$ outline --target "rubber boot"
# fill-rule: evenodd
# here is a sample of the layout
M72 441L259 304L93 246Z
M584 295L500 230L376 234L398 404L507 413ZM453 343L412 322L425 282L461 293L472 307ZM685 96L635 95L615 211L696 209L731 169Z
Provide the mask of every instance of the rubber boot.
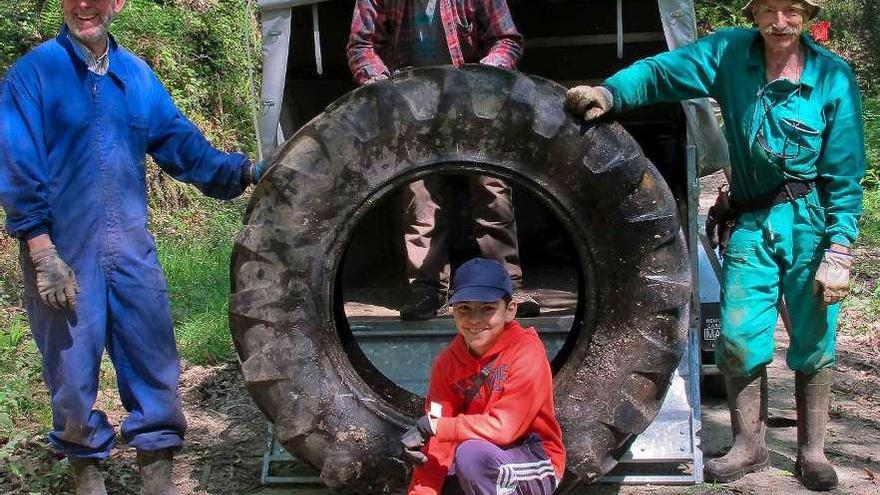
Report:
M69 462L71 466L74 478L75 491L76 495L107 495L103 476L99 468L98 459L69 457Z
M822 370L812 375L796 374L797 433L798 451L795 473L805 487L815 491L830 491L838 485L838 479L836 472L824 453L825 435L830 402L831 370Z
M739 479L748 473L760 470L769 465L769 453L765 441L767 410L767 390L766 369L762 368L760 372L750 377L725 377L734 442L729 452L722 457L707 461L704 468L704 476L707 481L725 483Z
M142 483L141 495L180 495L179 491L173 482L172 469L172 463L173 451L169 449L150 451L137 450L137 460Z

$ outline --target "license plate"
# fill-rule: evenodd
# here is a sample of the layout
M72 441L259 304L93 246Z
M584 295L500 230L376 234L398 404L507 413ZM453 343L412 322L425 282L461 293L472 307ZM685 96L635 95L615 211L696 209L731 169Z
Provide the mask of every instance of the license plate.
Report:
M717 340L720 334L720 318L706 318L703 323L703 341L713 341Z

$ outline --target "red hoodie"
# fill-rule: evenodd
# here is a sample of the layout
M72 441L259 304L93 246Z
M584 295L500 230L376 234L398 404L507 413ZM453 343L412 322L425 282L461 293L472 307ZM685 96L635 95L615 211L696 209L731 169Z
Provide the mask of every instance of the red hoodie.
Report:
M452 462L457 445L466 439L483 439L502 447L513 445L533 433L539 435L556 473L558 480L562 478L565 465L565 454L560 428L555 417L551 371L544 346L534 328L523 329L517 321L507 324L499 339L483 356L475 357L470 354L461 335L457 335L452 342L437 358L432 369L425 411L429 411L431 401L442 406L442 416L438 421L436 435L429 440L425 450L429 462L414 469L408 495L434 495L440 493ZM483 366L490 362L492 371L466 410L462 410L465 396Z

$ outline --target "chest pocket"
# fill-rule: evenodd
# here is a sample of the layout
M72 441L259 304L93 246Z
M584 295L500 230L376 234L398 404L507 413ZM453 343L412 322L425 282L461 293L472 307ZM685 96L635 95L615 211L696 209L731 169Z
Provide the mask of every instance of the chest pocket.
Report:
M129 123L129 128L132 145L132 151L135 153L142 154L146 152L148 141L148 123L146 119L133 116Z
M786 175L805 178L815 175L815 163L821 151L823 133L825 124L819 113L811 110L803 99L796 97L786 104L774 108L759 128L754 145L755 150L764 159L779 166Z
M132 116L128 128L129 133L128 142L130 157L130 162L134 168L133 172L141 181L145 181L146 167L146 152L148 144L148 123L146 119Z
M818 124L801 121L795 118L783 117L780 120L783 135L792 147L796 146L807 150L816 153L820 152L821 142L821 135L822 133Z

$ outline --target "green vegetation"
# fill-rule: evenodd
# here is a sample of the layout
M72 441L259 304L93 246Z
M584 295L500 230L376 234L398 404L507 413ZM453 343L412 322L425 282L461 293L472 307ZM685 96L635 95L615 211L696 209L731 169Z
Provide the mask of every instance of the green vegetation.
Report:
M158 254L168 282L177 339L182 357L191 363L208 364L229 360L233 357L231 337L228 325L229 263L234 235L240 228L244 205L242 201L222 205L219 209L216 202L204 198L186 210L169 215L155 215L151 229L156 234Z

